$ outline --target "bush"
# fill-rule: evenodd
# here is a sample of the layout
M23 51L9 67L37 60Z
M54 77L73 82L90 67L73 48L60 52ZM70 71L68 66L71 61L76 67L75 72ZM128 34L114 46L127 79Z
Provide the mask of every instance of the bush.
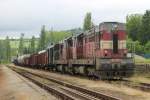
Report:
M144 49L145 53L150 54L150 41L149 41L145 44Z

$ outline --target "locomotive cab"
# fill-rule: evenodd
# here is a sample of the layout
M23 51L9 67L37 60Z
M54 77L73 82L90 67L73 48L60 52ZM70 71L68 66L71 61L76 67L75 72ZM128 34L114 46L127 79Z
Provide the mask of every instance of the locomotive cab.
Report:
M110 78L110 79L117 78L128 77L132 75L133 73L134 66L134 62L132 57L127 57L126 39L125 23L111 22L104 22L99 25L99 30L101 34L100 39L100 55L96 61L96 69L100 72L103 77Z
M108 58L122 58L126 56L125 53L127 53L126 44L126 38L125 25L123 23L111 22L105 22L99 25L100 29L99 31L101 32L100 43L101 57Z

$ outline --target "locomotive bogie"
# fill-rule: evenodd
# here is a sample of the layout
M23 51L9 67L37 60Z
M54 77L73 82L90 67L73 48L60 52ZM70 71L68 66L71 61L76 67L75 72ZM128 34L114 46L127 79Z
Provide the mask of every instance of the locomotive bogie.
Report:
M115 78L120 77L128 77L132 75L134 70L134 62L132 58L128 58L124 59L99 59L101 60L97 61L96 70L101 72L103 73L103 71L106 71L105 75L103 74L104 76L109 76L109 77L111 76L112 78L115 77L113 78L117 77Z
M73 68L74 70L75 75L76 74L80 74L85 75L85 66L74 66Z
M56 68L57 71L62 72L63 72L63 66L61 65L57 65Z

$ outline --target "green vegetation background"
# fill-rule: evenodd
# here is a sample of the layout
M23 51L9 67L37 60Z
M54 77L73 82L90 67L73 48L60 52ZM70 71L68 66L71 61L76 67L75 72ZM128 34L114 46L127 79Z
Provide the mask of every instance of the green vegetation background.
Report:
M25 40L24 35L22 32L20 39L10 39L7 36L5 40L0 40L0 63L7 63L11 61L16 55L29 54L37 52L46 48L53 43L56 43L66 38L82 31L84 31L89 30L92 26L93 28L94 24L91 20L91 14L92 13L88 12L85 17L83 21L83 28L77 28L65 31L53 31L53 29L49 30L46 30L44 24L41 29L41 33L39 38L35 38L33 35L31 39L26 39ZM144 54L150 54L150 11L148 10L143 14L145 15L139 14L135 14L127 15L126 22L126 27L128 35L127 40L127 46L130 53L132 49L130 45L129 47L129 44L134 44L135 52L137 55ZM140 56L136 56L136 62L145 63L150 63L150 59L141 58Z

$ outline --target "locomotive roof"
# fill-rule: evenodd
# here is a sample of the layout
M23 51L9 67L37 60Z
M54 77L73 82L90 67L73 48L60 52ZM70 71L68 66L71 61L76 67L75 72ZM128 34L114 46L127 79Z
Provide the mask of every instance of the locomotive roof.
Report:
M38 54L40 54L46 52L46 50L41 50L43 51L39 51Z
M74 37L77 37L81 35L85 35L84 34L83 32L78 34Z
M66 40L72 39L72 36L68 37L64 40Z
M121 25L120 28L123 29L124 29L125 25L125 23L117 22L104 22L100 23L100 24L95 26L89 30L87 31L81 32L72 36L70 36L60 41L59 42L49 46L46 48L51 48L58 44L60 44L64 43L64 41L72 39L73 37L77 37L81 35L90 35L92 33L96 32L96 33L103 30L103 28L99 28L103 25L106 25L106 27L108 23L108 25L111 24L117 24Z
M124 24L126 23L116 22L103 22L99 24L103 24L112 23L115 24Z
M46 48L48 49L55 47L53 46L55 45L51 45Z

